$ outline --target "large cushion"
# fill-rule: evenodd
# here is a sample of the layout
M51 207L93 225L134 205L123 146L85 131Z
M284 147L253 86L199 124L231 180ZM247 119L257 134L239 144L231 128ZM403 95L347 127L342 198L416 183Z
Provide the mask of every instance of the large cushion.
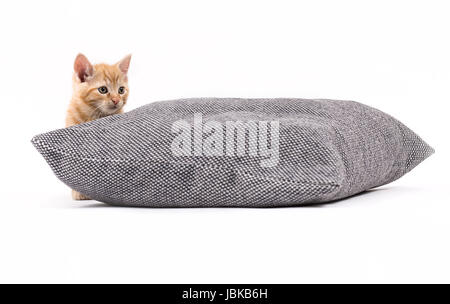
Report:
M433 149L399 121L380 111L356 102L330 100L281 99L196 98L152 103L124 114L111 116L91 122L38 135L31 142L44 157L58 178L70 187L96 200L114 205L156 207L268 207L291 206L334 201L391 182L401 177L433 153ZM236 128L231 133L228 123Z

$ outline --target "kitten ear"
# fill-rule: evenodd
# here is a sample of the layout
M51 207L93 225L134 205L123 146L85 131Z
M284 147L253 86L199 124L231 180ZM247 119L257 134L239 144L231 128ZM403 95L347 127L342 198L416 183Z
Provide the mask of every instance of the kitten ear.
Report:
M127 74L129 67L131 58L131 54L128 55L120 61L117 64L119 68L122 72L122 73Z
M93 67L89 61L84 55L80 53L77 56L74 63L74 70L81 82L85 82L88 77L92 76L94 71Z

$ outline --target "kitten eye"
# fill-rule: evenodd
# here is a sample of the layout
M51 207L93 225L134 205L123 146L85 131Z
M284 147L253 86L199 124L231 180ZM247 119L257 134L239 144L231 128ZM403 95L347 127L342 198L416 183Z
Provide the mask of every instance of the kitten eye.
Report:
M124 87L120 87L118 90L119 95L120 94L124 94L125 92L125 88Z
M99 87L98 90L101 94L105 94L108 93L108 88L105 86L101 86L103 87Z

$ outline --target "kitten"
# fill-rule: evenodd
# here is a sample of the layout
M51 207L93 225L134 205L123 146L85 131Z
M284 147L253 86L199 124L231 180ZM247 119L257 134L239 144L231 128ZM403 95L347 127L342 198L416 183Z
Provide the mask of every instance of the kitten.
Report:
M129 92L127 74L131 58L130 54L114 65L100 64L92 65L84 55L80 54L75 58L73 81L73 95L67 112L66 123L67 127L87 122L114 114L123 113L123 106L126 104ZM85 200L89 198L72 189L72 196L74 200Z

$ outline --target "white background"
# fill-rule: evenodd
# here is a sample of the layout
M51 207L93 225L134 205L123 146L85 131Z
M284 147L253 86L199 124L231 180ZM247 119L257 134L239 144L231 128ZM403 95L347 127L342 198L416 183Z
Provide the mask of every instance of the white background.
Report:
M0 5L1 166L0 221L0 282L95 282L200 283L275 283L450 282L450 233L449 167L450 147L448 142L450 99L450 7L448 1L191 1L91 1L2 1ZM95 62L115 62L131 52L129 110L153 101L177 98L206 96L229 97L292 97L345 99L356 100L380 109L398 118L434 147L437 153L400 180L376 190L337 203L319 207L276 209L141 209L109 207L97 202L72 202L67 186L57 180L43 159L29 143L33 135L64 126L65 112L70 98L73 61L79 51Z

